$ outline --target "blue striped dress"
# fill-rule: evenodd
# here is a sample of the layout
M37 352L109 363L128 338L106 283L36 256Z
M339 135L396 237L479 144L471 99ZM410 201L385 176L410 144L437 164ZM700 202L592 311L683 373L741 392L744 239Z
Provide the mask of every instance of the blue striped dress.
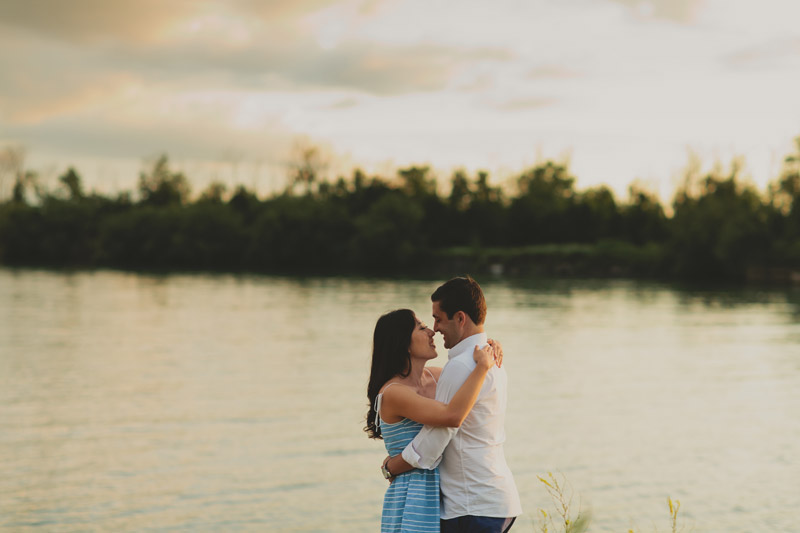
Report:
M380 533L440 533L440 512L439 473L438 468L433 470L415 469L397 476L385 492ZM377 419L388 454L393 456L401 453L422 428L422 424L405 418L396 423L389 424L381 421L378 414ZM376 411L380 413L381 393L376 400Z

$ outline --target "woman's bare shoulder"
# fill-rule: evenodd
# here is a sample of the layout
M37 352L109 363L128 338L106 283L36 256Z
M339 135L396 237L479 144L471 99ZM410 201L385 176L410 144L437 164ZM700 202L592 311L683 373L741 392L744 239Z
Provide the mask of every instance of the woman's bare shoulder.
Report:
M411 389L408 385L402 381L398 379L392 379L383 385L380 390L378 394L382 394L389 390L396 390ZM398 386L393 386L394 385L400 385Z

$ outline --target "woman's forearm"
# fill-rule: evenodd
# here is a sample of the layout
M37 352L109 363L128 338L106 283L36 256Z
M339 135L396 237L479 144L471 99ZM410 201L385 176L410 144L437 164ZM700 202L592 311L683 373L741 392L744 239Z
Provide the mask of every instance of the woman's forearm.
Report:
M491 366L483 363L477 363L475 368L470 374L458 390L448 405L448 414L452 423L447 425L453 427L459 427L466 417L477 399L486 376Z

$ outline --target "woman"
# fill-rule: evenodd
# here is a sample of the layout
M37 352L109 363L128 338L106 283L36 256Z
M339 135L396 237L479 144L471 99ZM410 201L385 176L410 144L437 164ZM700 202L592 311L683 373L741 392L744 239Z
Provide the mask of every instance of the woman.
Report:
M448 405L433 399L441 368L425 368L426 362L437 357L433 340L434 332L418 320L411 310L401 309L385 314L379 318L374 331L371 373L367 392L370 404L365 430L371 438L383 438L389 456L399 454L415 436L424 424L438 426L459 427L476 401L487 372L495 363L495 350L490 346L481 349L476 346L473 356L477 365ZM426 531L439 532L439 472L435 470L412 470L397 477L385 493L382 517L381 532Z

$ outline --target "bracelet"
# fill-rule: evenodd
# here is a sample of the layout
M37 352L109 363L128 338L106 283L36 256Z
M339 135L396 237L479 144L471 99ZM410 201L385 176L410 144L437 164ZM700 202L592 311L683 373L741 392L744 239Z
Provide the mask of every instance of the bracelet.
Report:
M384 462L381 467L381 471L385 479L391 479L393 476L389 470L387 466L386 466L390 458L387 458Z

